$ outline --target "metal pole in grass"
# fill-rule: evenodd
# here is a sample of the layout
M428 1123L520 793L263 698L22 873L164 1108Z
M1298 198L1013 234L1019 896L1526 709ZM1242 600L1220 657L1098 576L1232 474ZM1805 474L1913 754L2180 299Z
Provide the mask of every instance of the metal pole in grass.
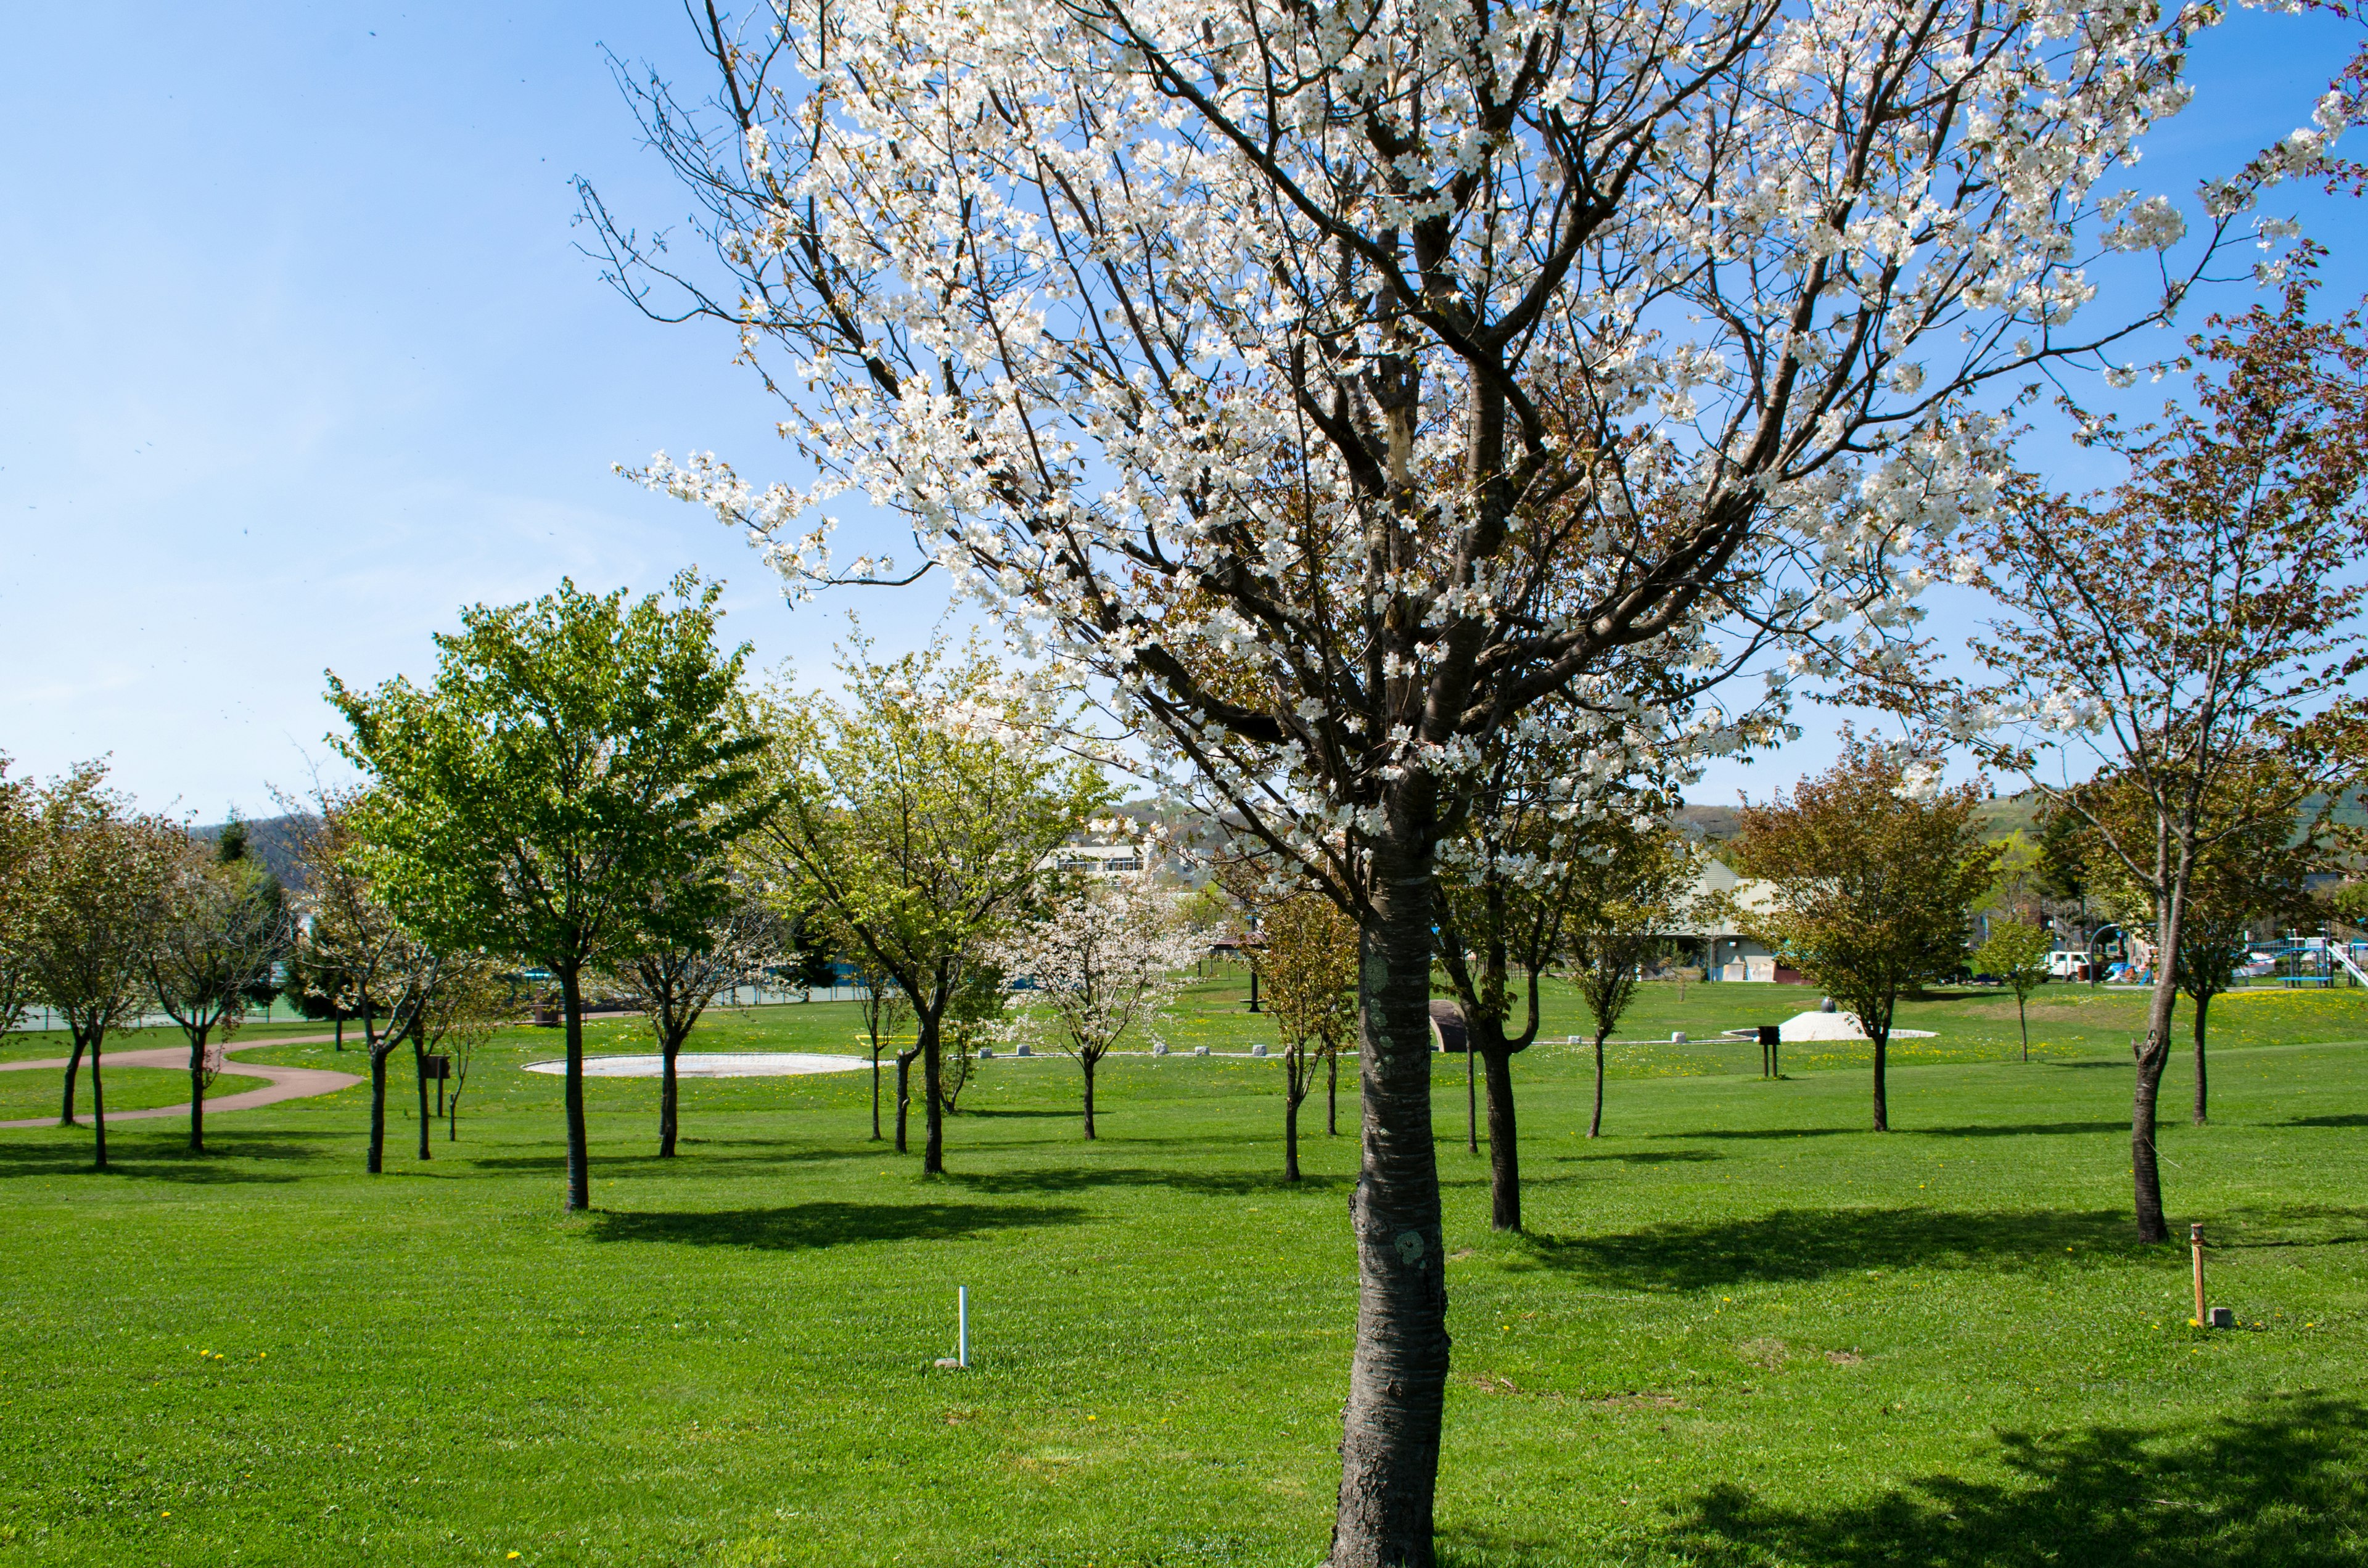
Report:
M941 1369L966 1369L968 1365L968 1297L966 1286L957 1286L957 1357L938 1358L933 1365Z

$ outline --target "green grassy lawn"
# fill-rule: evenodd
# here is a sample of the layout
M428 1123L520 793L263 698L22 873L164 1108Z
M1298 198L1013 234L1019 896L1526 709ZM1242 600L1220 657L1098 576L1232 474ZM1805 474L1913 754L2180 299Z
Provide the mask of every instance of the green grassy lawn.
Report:
M113 1112L187 1103L189 1092L189 1075L181 1070L102 1065L107 1109ZM22 1069L0 1074L0 1120L57 1115L62 1104L64 1074L63 1069ZM265 1079L224 1072L207 1090L208 1099L268 1086ZM77 1081L76 1114L86 1121L91 1114L90 1081L86 1068Z
M0 1039L0 1062L70 1056L73 1047L71 1036L63 1029L31 1029ZM335 1026L313 1021L277 1019L268 1022L257 1019L243 1026L231 1039L235 1046L256 1041L331 1033ZM176 1028L165 1026L110 1032L104 1048L107 1052L184 1045L187 1038ZM359 1025L349 1026L349 1032L359 1037Z
M869 1075L689 1084L682 1156L655 1160L653 1083L592 1082L593 1214L562 1215L561 1080L517 1070L558 1050L553 1031L516 1030L482 1053L459 1131L417 1163L402 1073L386 1176L362 1175L363 1090L210 1119L211 1156L186 1156L175 1120L123 1124L108 1174L88 1172L86 1132L0 1133L0 1563L685 1564L1309 1565L1325 1550L1355 1297L1345 1209L1356 1147L1311 1111L1304 1184L1281 1184L1279 1066L1239 1058L1120 1058L1103 1068L1099 1143L1078 1137L1076 1068L1062 1058L990 1062L951 1125L947 1179L869 1142ZM1785 1081L1762 1082L1751 1045L1621 1048L1602 1140L1586 1141L1583 1053L1543 1045L1519 1062L1529 1236L1490 1236L1484 1165L1463 1152L1462 1062L1438 1062L1454 1360L1438 1508L1446 1562L1498 1565L2335 1568L2368 1555L2368 995L2280 994L2222 1002L2213 1126L2163 1131L2172 1213L2210 1227L2214 1299L2240 1312L2239 1333L2190 1329L2187 1252L2129 1240L2126 1044L2141 999L2055 987L2032 1064L2015 1062L2013 1004L1986 994L1911 1005L1887 1137L1864 1132L1866 1077L1839 1048L1788 1050ZM1777 1020L1816 1000L1793 987L1651 987L1622 1040ZM854 1049L852 1005L719 1016L696 1042L712 1049ZM1264 1034L1224 982L1187 998L1177 1042L1239 1050ZM975 1366L947 1373L956 1284L973 1291ZM329 1047L280 1045L252 1057L338 1066ZM641 1050L630 1025L601 1023L594 1051ZM1584 1028L1556 993L1548 1034Z

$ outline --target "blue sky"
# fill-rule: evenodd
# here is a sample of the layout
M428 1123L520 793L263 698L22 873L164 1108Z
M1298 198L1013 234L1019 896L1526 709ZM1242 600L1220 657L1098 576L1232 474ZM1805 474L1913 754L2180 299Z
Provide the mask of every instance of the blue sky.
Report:
M729 633L810 670L826 665L841 605L785 609L747 550L701 512L639 492L609 471L659 449L713 448L759 475L780 451L766 401L714 331L651 325L610 293L575 246L572 175L590 176L612 207L650 226L684 210L615 91L600 46L696 77L680 10L644 4L11 6L0 20L0 199L12 219L0 272L0 632L10 649L0 687L0 748L39 774L103 753L142 802L217 819L227 807L268 812L267 785L299 786L327 756L322 671L361 684L432 667L428 631L453 626L461 603L530 597L569 573L586 586L650 589L689 562L731 579ZM2297 124L2354 34L2338 23L2243 14L2198 50L2198 103L2160 136L2141 175L2176 195ZM1804 742L1746 769L1721 767L1695 796L1729 801L1739 780L1759 794L1830 756L1831 716L1806 712ZM2356 205L2295 193L2283 203L2336 248L2329 295L2361 294ZM920 639L943 601L919 591L861 600L867 624L891 648ZM1938 629L1962 635L1963 608L1942 606Z

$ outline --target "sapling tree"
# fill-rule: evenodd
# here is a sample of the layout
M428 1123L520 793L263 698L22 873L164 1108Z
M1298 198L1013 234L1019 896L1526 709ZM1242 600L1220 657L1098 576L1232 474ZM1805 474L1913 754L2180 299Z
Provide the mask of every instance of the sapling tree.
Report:
M2363 588L2353 564L2368 540L2368 341L2359 312L2314 320L2308 267L2287 278L2279 304L2212 320L2189 344L2199 364L2191 400L2138 428L2072 409L2081 440L2124 468L2125 477L2103 491L2075 498L2025 476L1983 526L1966 572L2001 608L1975 644L1992 678L1956 717L1967 727L1984 722L1987 761L2023 773L2056 807L2083 820L2092 839L2091 879L2109 862L2149 908L2157 963L2144 1037L2136 1042L2132 1121L2133 1203L2141 1241L2168 1238L2154 1131L2196 867L2219 841L2241 836L2357 772L2362 706L2350 687L2368 661L2356 624ZM2044 777L2047 756L2069 746L2112 772L2144 806L2131 817L2094 808L2062 776ZM2285 778L2214 820L2210 806L2230 775L2267 752L2280 756Z
M1015 922L989 949L993 961L1014 977L1033 980L1017 1020L1019 1033L1047 1040L1072 1057L1082 1070L1083 1136L1095 1139L1095 1069L1122 1039L1157 1045L1162 1012L1183 985L1183 971L1201 954L1201 943L1182 919L1174 896L1144 873L1081 879L1049 894L1030 918Z
M450 1065L443 1097L449 1142L456 1142L459 1108L479 1048L498 1029L513 1010L514 986L498 961L484 953L452 954L421 1011L416 1033L422 1056L441 1055Z
M1262 960L1268 978L1267 1005L1281 1038L1286 1081L1285 1179L1301 1180L1298 1154L1298 1111L1312 1086L1315 1065L1322 1062L1327 1073L1327 1102L1336 1100L1338 1056L1357 1029L1358 926L1330 900L1314 892L1303 891L1269 903L1261 919L1266 943ZM1337 1104L1327 1103L1327 1133L1337 1131Z
M896 1041L911 1017L910 1000L885 972L871 964L868 954L860 952L848 960L857 989L857 1005L871 1052L872 1141L881 1141L881 1055L883 1048ZM919 1053L917 1035L905 1049L893 1051L896 1073L896 1153L906 1153L910 1069Z
M72 1036L73 1051L66 1076L60 1125L74 1125L76 1070L86 1056L89 1062L96 1167L108 1166L102 1068L103 1045L110 1032L134 1026L149 999L147 961L164 915L169 881L188 842L180 827L162 817L138 812L127 797L107 787L105 765L91 762L31 792L13 941L35 995L59 1017Z
M741 28L711 1L692 10L717 78L706 106L631 81L650 140L690 187L722 278L584 202L620 287L654 315L712 318L787 403L781 427L821 476L804 489L753 484L712 456L652 463L649 481L714 506L792 582L902 582L938 563L1058 663L1106 682L1122 721L1227 795L1234 819L1357 915L1364 931L1363 1167L1354 1203L1360 1286L1332 1565L1428 1564L1448 1346L1428 1044L1432 869L1493 736L1551 698L1611 708L1600 676L1622 649L1653 644L1704 683L1782 643L1817 674L1902 625L1900 555L1987 507L1993 423L1968 412L1974 391L2060 360L2099 361L2129 329L2162 320L2272 179L2316 166L2349 104L2207 196L2192 253L2169 261L2187 225L2171 203L2113 184L2146 128L2187 101L2180 72L2210 7L1994 6L1984 0L1642 0L1621 8L1371 2L1344 9L1158 0L776 0ZM853 489L909 523L919 555L832 555L830 500ZM2167 257L2104 321L2087 269L2121 250Z
M1576 835L1570 847L1565 923L1569 978L1593 1021L1593 1103L1588 1137L1600 1136L1604 1093L1606 1041L1633 1001L1645 962L1666 951L1672 932L1691 918L1701 858L1662 812L1668 801L1643 795L1622 811L1607 812Z
M788 946L781 919L747 888L736 888L731 899L712 907L701 927L670 932L660 939L623 940L603 960L617 988L630 994L659 1046L662 1061L659 1130L659 1157L674 1157L679 1125L677 1059L685 1040L715 997L734 986L759 983L768 966L779 961ZM693 884L704 889L705 869L692 867Z
M1770 884L1768 903L1736 911L1744 927L1811 977L1852 1014L1873 1046L1873 1128L1888 1131L1886 1059L1896 1005L1901 993L1949 973L1963 964L1969 913L1994 881L1998 846L1983 842L1974 815L1982 796L1975 784L1940 788L1937 766L1874 742L1853 737L1832 768L1763 804L1742 806L1742 830L1730 847L1735 869Z
M268 981L272 965L287 948L287 921L278 889L259 865L241 858L223 858L218 850L192 842L169 869L164 883L160 919L147 957L147 976L155 1002L184 1033L189 1048L190 1105L189 1149L204 1151L203 1098L222 1063L222 1050L213 1039L217 1032L226 1040L244 1019L254 987Z
M2212 1000L2234 986L2249 929L2258 921L2273 929L2316 914L2310 883L2357 846L2358 831L2337 822L2338 791L2313 796L2297 790L2294 763L2281 751L2264 751L2232 759L2214 779L2197 813L2198 846L2189 878L2180 946L2167 956L2176 987L2190 999L2194 1067L2192 1120L2199 1127L2208 1120L2207 1021ZM2118 770L2097 775L2072 792L2097 824L2086 834L2100 847L2107 833L2125 842L2142 842L2150 826L2153 801L2129 773ZM2100 853L2095 894L2123 926L2159 943L2156 903L2116 857Z
M901 989L913 1010L927 1122L924 1172L942 1174L948 1012L987 959L988 949L1037 883L1044 859L1092 818L1108 789L1091 768L1063 765L1045 740L1053 711L1046 692L1011 682L976 651L957 657L939 646L882 663L859 642L840 663L848 701L775 689L757 703L768 741L765 775L782 804L747 847L775 898L800 907L819 903L868 971Z
M2053 932L2032 921L2011 919L1993 922L1989 936L1972 956L1975 970L1993 975L2013 991L2017 1003L2023 1062L2029 1062L2027 1003L2032 993L2050 980L2049 957L2055 942Z
M295 826L292 846L304 876L291 951L291 970L305 976L310 985L327 987L324 1002L336 1017L360 1020L370 1073L370 1114L365 1168L372 1176L383 1173L389 1060L398 1048L415 1040L421 1015L432 1001L446 973L448 953L424 939L395 915L362 858L362 816L371 799L365 789L324 789L309 801L281 801ZM430 1154L424 1117L420 1128L420 1158Z
M329 695L352 727L338 749L376 780L360 857L404 922L451 950L490 945L549 969L560 986L566 1052L567 1210L589 1207L588 1151L584 1116L582 1017L585 982L607 954L641 943L697 939L715 907L731 898L725 850L768 810L748 759L765 743L736 722L746 646L727 653L717 646L720 587L684 572L668 585L675 601L584 593L569 581L533 604L466 608L459 634L438 634L438 674L426 689L400 676L363 694L329 676Z

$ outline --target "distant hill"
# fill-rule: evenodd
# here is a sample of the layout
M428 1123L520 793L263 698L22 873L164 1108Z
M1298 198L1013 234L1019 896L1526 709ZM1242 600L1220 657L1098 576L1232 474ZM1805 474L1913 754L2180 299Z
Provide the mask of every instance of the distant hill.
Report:
M247 820L249 855L257 859L290 892L302 891L304 883L296 846L299 830L313 819L290 815ZM208 842L218 840L225 824L217 824L192 828L192 835Z
M1734 806L1688 803L1679 807L1676 814L1677 824L1685 835L1698 842L1723 843L1736 836L1740 828L1740 810Z

